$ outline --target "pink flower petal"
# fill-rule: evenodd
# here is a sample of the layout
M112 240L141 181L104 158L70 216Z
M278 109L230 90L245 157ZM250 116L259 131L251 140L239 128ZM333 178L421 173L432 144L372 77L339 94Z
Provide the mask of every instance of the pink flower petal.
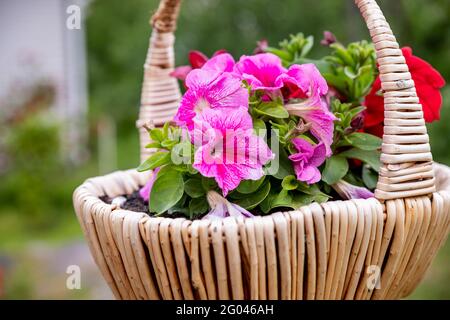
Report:
M232 72L235 65L235 61L233 57L228 53L222 53L216 55L212 58L206 62L202 68L204 70L212 70L226 72Z
M326 153L325 145L321 143L313 147L308 141L300 138L294 138L292 142L298 151L299 152L288 157L293 163L296 174L299 181L305 182L309 184L313 184L319 182L321 178L321 174L317 167L319 167L325 160L325 151Z
M169 75L180 80L185 81L186 78L188 74L192 71L192 67L190 66L182 66L175 68Z
M326 155L327 157L331 156L331 145L333 141L334 126L334 122L336 118L333 113L329 111L324 107L311 107L305 106L301 104L294 104L290 105L287 105L286 108L290 114L295 115L300 117L307 122L311 124L311 132L319 141L324 143L326 148Z
M325 162L326 158L326 147L324 143L322 142L315 147L312 157L310 159L309 164L315 167L319 167L320 166Z
M274 157L272 153L263 139L254 135L252 128L252 119L245 108L231 109L219 108L217 109L207 109L194 118L194 128L193 132L198 136L202 133L200 140L201 146L195 153L193 167L199 171L203 176L210 177L214 177L225 196L231 190L235 189L242 180L249 179L256 180L261 178L264 174L262 166ZM200 145L197 140L194 145Z
M296 171L297 176L298 180L306 182L309 184L311 184L315 183L319 181L321 177L320 172L316 167L311 166L307 166L300 171Z
M150 196L151 190L155 181L157 177L157 175L160 170L160 168L159 167L154 170L153 171L148 181L145 186L140 189L139 192L140 197L145 201L150 201Z
M241 108L248 109L248 91L243 87L242 82L230 73L221 73L221 71L197 69L190 72L187 77L186 82L188 89L181 100L179 109L174 119L179 126L185 126L190 130L194 129L193 119L196 115L201 113L206 109L226 108L231 109Z
M231 216L240 218L244 217L253 217L253 215L245 209L237 205L230 202L226 199L214 191L209 191L207 194L207 200L211 210L207 215L202 218L211 220L220 219Z
M314 97L313 101L320 101L320 97L326 95L328 91L328 86L325 79L322 76L317 68L314 64L303 64L301 65L294 65L290 67L287 74L290 77L286 79L290 81L294 80L297 85L305 92L307 92L309 97Z
M204 89L206 88L213 83L220 75L221 77L221 72L220 72L216 70L210 70L196 69L191 71L188 75L186 79L186 86L191 89L195 90Z
M241 81L230 74L224 74L216 80L213 86L211 86L210 90L207 95L209 96L209 100L213 102L214 107L221 108L234 108L241 107L248 108L249 100L248 90L244 88Z
M272 91L280 89L284 83L280 80L280 76L286 72L286 69L282 67L282 64L280 58L273 54L269 53L264 53L251 56L242 56L235 67L235 73L241 75L244 80L246 80L253 90L261 90Z
M363 187L359 187L351 184L343 180L340 180L339 182L331 186L335 189L335 190L344 200L357 199L366 199L374 197L374 194L369 190Z
M319 141L323 142L326 148L326 156L328 157L332 154L331 147L333 141L334 123L336 119L333 113L332 113L327 110L314 110L310 112L303 115L302 118L309 123L312 123L311 132Z
M300 153L305 154L309 157L313 154L314 150L313 146L307 141L303 139L299 138L295 138L291 141L295 147Z

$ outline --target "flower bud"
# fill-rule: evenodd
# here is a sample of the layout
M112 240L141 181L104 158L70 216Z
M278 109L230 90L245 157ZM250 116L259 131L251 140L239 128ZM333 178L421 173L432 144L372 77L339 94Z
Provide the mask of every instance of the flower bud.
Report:
M320 43L324 46L330 46L332 44L337 42L337 40L335 36L332 32L328 31L324 31L324 38Z

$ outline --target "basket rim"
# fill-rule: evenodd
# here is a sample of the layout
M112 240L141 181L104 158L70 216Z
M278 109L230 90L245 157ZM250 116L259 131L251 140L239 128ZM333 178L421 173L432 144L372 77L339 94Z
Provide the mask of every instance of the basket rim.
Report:
M129 169L127 170L118 170L107 174L86 179L82 184L75 189L73 196L75 204L77 197L85 198L90 197L94 197L98 201L97 205L114 212L125 214L143 215L141 220L154 219L169 221L180 220L192 222L202 219L191 220L186 217L179 217L175 218L167 217L155 217L143 212L134 211L123 209L116 205L106 203L99 198L103 196L113 197L123 195L123 192L116 193L112 192L108 193L105 188L99 189L98 184L106 183L105 179L116 180L122 176L126 176L133 179L138 180L137 187L126 195L136 191L145 184L151 172L137 172L136 169ZM435 176L441 178L437 180L437 191L425 197L432 199L435 194L441 194L444 192L450 194L450 168L446 165L434 162L433 165L434 170L440 172ZM324 202L327 204L332 203L365 202L375 206L382 206L384 218L386 214L386 206L378 198L373 197L366 199L336 200ZM302 208L309 207L316 205L323 205L313 201L311 204L297 208L292 210L278 211L270 214L257 216L248 219L253 219L257 217L266 218L282 213L298 212ZM95 194L93 190L103 191L103 194ZM409 197L410 198L420 198L425 196ZM228 218L239 219L234 217L226 217ZM388 201L394 201L397 199L393 199ZM400 199L409 199L401 197ZM105 180L100 182L100 179Z
M220 220L152 217L145 213L121 209L106 203L99 198L104 195L115 196L134 191L145 183L149 173L139 173L135 170L120 171L88 179L74 191L74 206L76 214L95 261L116 297L128 299L132 296L156 299L172 299L171 295L166 296L167 277L179 275L183 279L182 283L190 287L192 283L197 283L204 267L199 252L207 247L215 247L213 255L207 259L221 260L220 272L232 283L232 299L243 298L243 276L242 259L248 259L250 254L269 263L279 263L283 286L279 287L273 272L268 271L269 280L264 282L264 288L271 283L273 290L264 293L287 298L292 294L289 283L293 281L288 272L292 268L291 262L303 257L299 271L311 263L312 271L302 278L302 283L312 287L311 296L301 295L305 298L344 296L343 288L352 288L351 296L372 299L403 297L409 295L419 283L437 251L447 238L450 224L450 168L438 164L436 168L444 181L445 189L432 195L406 199L402 198L386 201L384 207L376 198L341 201L331 201L321 204L313 203L295 210L275 213L250 219L228 217ZM364 267L364 260L381 268L381 281L388 285L380 291L358 291L366 279L358 270ZM150 269L154 272L161 267L166 278L163 287L151 280ZM329 269L327 259L332 257L346 275L338 278L333 275L335 267ZM296 245L299 240L303 249L300 255L287 254L285 248ZM196 268L190 276L186 271L188 263ZM328 292L326 287L338 285L338 292ZM403 286L401 281L406 275L409 279ZM412 252L417 243L421 250ZM260 292L256 289L252 291L255 297ZM263 240L263 247L257 246ZM226 265L234 271L227 271ZM346 261L351 265L348 270L347 266ZM231 253L230 259L225 258Z

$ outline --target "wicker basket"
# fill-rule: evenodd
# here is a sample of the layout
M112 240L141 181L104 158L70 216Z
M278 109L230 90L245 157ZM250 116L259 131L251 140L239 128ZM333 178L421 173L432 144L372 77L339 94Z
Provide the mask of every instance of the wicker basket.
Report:
M103 202L99 197L106 195L110 197L132 193L145 183L149 176L132 170L89 179L74 192L74 204L77 215L95 260L116 298L121 299L393 299L408 296L422 279L434 256L447 237L450 221L450 169L441 165L433 165L422 110L410 73L394 36L375 0L355 0L367 24L376 49L385 100L385 124L381 160L383 164L374 198L366 200L336 201L302 207L298 211L280 212L268 216L245 219L228 218L217 221L153 218L145 214L123 210ZM163 0L152 19L153 31L146 63L141 103L140 119L137 123L141 133L141 158L146 159L151 151L144 148L149 138L143 125L150 120L161 125L175 114L180 96L178 84L169 74L174 65L174 33L180 0Z

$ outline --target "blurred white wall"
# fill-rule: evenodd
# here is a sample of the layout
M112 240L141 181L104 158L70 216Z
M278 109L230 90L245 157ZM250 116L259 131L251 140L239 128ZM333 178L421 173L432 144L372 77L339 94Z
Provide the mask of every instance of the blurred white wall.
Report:
M64 150L63 154L73 161L79 161L83 152L82 147L86 135L87 87L85 41L85 30L82 21L80 29L69 29L66 25L66 21L72 15L66 11L69 6L76 5L81 9L81 21L84 17L87 0L0 0L0 109L5 107L12 98L20 97L24 82L42 81L45 79L54 85L56 92L55 102L52 108L57 116L66 121L64 125L63 139L70 144L70 149Z

